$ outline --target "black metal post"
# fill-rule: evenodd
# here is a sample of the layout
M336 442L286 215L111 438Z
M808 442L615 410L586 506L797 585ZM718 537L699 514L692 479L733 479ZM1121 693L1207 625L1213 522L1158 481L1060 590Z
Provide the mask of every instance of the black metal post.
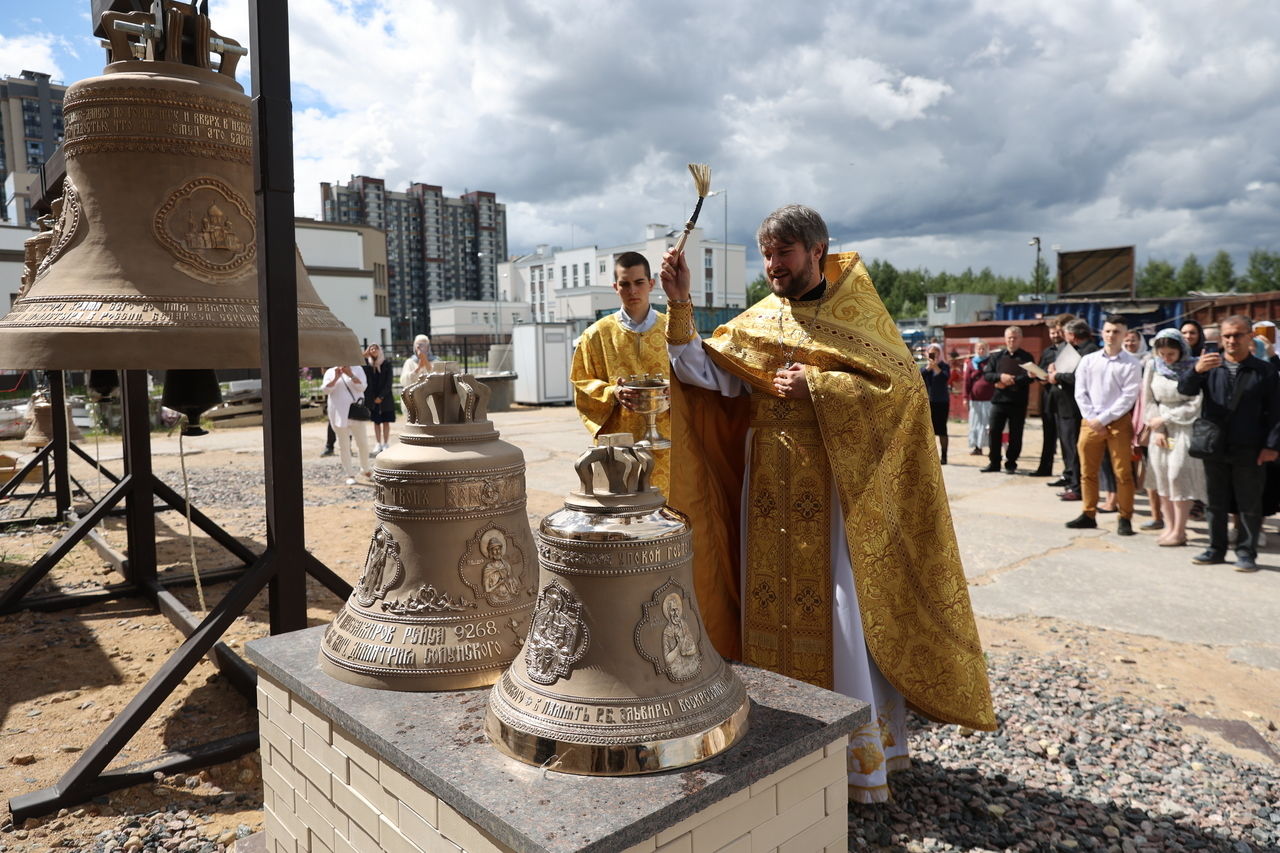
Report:
M49 397L52 408L52 425L51 423L54 490L56 514L60 518L65 517L72 507L69 474L68 444L70 432L70 425L66 407L65 378L62 371L47 371L46 376L49 388Z
M266 460L265 483L268 553L276 556L276 573L270 582L269 614L271 634L306 628L306 573L301 456L300 413L298 402L298 339L293 192L294 186L287 0L250 0L250 34L253 90L255 199L259 226L258 289L262 328L261 345L264 446Z
M149 397L147 387L147 372L140 370L121 371L121 393L124 417L123 429L124 468L126 477L131 483L126 505L127 551L126 577L131 583L144 586L155 582L157 569L155 553L155 522L153 506L153 476L151 461Z

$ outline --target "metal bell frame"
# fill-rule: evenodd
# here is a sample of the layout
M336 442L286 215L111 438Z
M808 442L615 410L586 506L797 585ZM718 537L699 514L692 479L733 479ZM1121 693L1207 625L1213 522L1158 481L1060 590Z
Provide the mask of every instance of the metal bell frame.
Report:
M12 798L8 803L15 823L85 801L102 793L151 780L155 772L171 773L225 761L257 749L258 732L250 731L134 765L107 770L109 764L194 667L210 652L227 679L253 702L257 672L218 640L264 588L268 589L270 633L279 634L306 628L306 576L311 575L344 601L352 587L305 549L302 486L300 414L296 405L298 358L297 287L295 263L291 108L287 0L248 0L251 27L256 218L260 225L258 279L268 546L262 555L254 554L193 508L191 520L247 564L232 587L201 621L156 580L154 494L166 499L166 488L151 472L145 370L122 370L121 392L124 403L126 474L89 513L80 519L38 564L46 574L114 504L126 499L129 558L124 567L129 594L144 594L186 635L186 639L54 786ZM5 592L4 605L14 604L39 577ZM169 56L191 48L170 37L164 47ZM146 33L147 38L163 37L163 22ZM110 8L132 8L128 0L112 0ZM60 181L43 174L46 191ZM173 492L174 508L187 505Z

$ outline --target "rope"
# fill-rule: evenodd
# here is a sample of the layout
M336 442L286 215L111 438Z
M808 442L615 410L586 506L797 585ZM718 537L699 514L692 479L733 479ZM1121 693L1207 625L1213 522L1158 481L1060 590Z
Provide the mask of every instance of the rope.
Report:
M185 462L185 455L183 439L183 434L180 430L179 440L180 464L183 482L186 521L191 563L201 612L207 612L206 603L200 575L192 527L189 484Z

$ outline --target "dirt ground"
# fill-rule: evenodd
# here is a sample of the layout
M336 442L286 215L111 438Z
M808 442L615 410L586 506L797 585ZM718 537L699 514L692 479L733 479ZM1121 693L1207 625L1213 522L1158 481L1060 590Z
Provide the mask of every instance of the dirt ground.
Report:
M0 617L0 797L10 798L54 785L182 641L179 632L141 598L124 598L110 603L54 612L25 611ZM1280 760L1280 676L1228 660L1225 648L1175 643L1041 619L1000 621L980 620L980 630L992 656L1010 652L1083 659L1107 665L1112 675L1100 686L1113 694L1140 698L1184 714L1217 746L1254 760ZM77 849L127 815L143 815L176 801L200 816L206 837L230 837L242 826L256 831L262 824L260 771L256 755L104 795L62 814L30 822L30 839ZM165 752L252 730L255 712L207 660L201 662L141 729L113 766L142 762ZM345 487L333 459L317 459L318 447L304 447L305 504L308 549L349 582L356 579L372 523L372 486ZM266 541L260 456L220 450L191 454L186 461L195 505L258 552ZM81 592L122 580L96 550L80 543L32 595L61 591ZM0 535L0 590L56 543L61 527L12 529ZM184 519L174 511L157 515L158 551L163 578L175 581L191 576ZM233 650L269 631L265 597L261 595L223 638ZM312 625L327 623L341 604L328 591L309 580L307 614ZM204 571L235 564L232 557L197 531L196 558ZM155 467L162 479L182 491L177 458L157 457ZM110 519L99 528L113 549L125 549L123 520ZM72 471L92 491L98 493L93 468L78 462ZM192 611L200 611L195 589L187 585L174 590ZM204 588L208 602L216 601L229 586L225 583ZM1253 739L1221 721L1247 723ZM7 808L0 809L0 826L8 822ZM13 836L0 833L0 846Z

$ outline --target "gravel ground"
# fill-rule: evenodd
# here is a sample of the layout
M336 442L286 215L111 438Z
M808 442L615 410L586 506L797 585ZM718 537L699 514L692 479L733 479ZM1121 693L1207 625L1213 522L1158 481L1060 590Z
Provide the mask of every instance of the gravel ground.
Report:
M1002 728L996 733L976 733L953 726L932 726L917 717L911 742L913 766L891 777L895 800L884 806L850 806L850 850L966 851L1043 850L1156 851L1204 850L1237 853L1280 850L1280 765L1251 762L1208 748L1203 737L1184 730L1174 719L1186 709L1176 702L1169 709L1100 696L1096 687L1110 671L1073 659L1049 660L1013 653L992 656L991 681L996 706L1002 715Z

